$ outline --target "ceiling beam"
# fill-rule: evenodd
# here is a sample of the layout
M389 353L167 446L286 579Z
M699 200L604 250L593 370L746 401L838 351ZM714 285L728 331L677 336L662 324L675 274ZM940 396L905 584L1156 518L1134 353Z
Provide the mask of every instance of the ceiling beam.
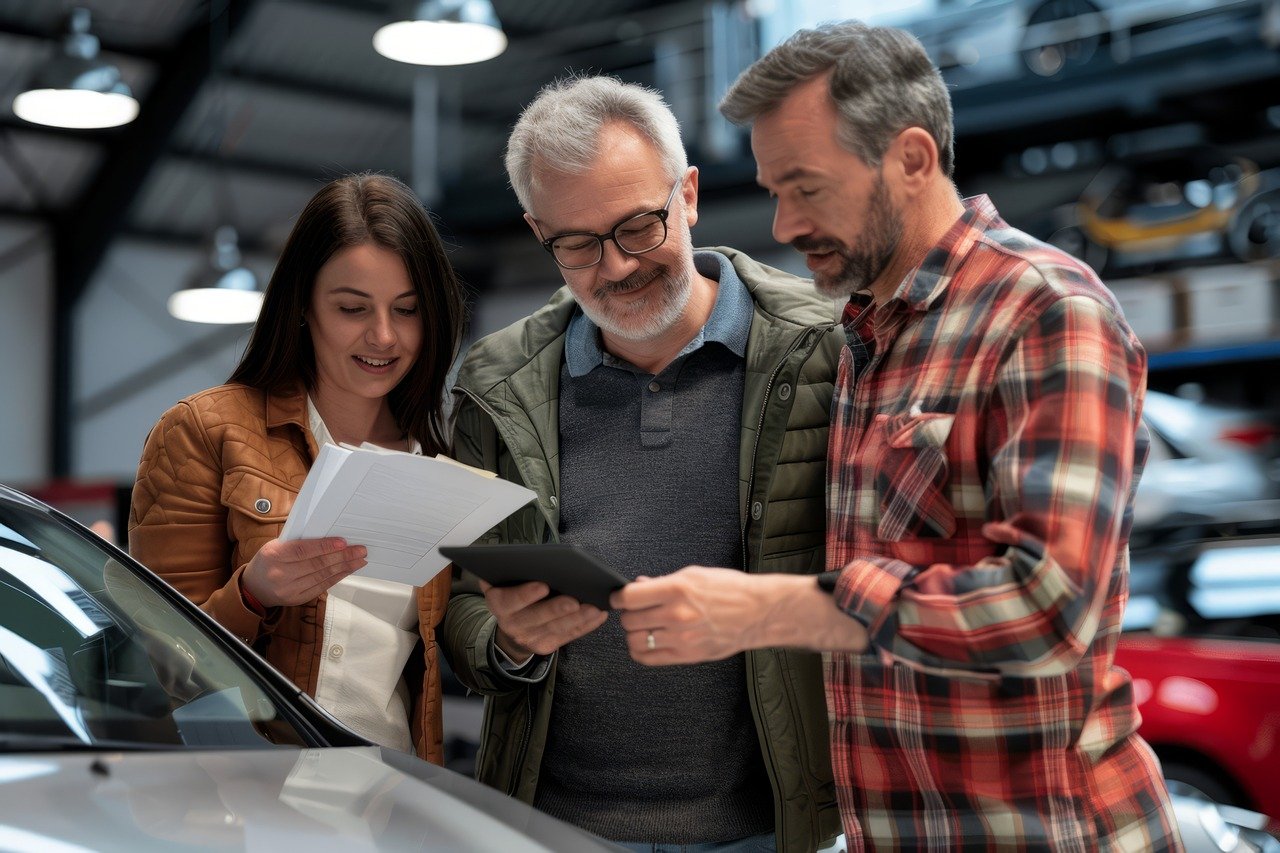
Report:
M193 101L230 40L246 18L255 0L224 0L219 18L199 20L158 60L154 84L142 103L138 118L112 138L103 161L74 205L58 214L53 221L55 269L55 301L53 347L53 438L51 450L51 473L57 478L71 474L73 319L74 308L126 217L148 174L169 143L186 109Z
M60 19L58 28L52 31L45 29L32 27L24 22L12 20L0 20L0 35L35 40L55 45L60 43L66 33L65 19ZM164 54L158 50L117 44L109 39L103 39L91 25L91 31L99 40L99 44L102 54L108 54L103 58L110 59L112 55L131 58L148 62L155 62L161 60Z

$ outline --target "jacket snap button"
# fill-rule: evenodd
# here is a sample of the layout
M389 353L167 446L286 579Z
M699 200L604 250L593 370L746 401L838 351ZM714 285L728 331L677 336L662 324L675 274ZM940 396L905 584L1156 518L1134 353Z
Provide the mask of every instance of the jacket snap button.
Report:
M339 660L343 656L344 650L343 646L339 644L333 644L329 650L329 657L333 660Z
M751 505L751 516L753 520L759 520L762 516L763 508L761 502L757 501Z
M260 498L255 501L254 507L260 514L265 514L269 512L272 506L270 500L264 498Z
M787 383L783 383L779 388L779 396L781 400L785 401L790 398L792 390L791 385Z

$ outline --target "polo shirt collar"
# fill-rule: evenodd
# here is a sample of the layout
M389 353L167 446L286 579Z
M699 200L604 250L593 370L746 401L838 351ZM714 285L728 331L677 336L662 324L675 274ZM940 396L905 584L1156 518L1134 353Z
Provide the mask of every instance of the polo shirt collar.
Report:
M754 310L751 296L729 259L718 252L698 251L693 254L696 272L718 282L716 302L706 323L681 351L678 357L691 353L710 341L718 342L740 357L744 358ZM601 349L599 328L579 308L575 309L566 333L565 357L570 376L577 378L604 364L616 365L619 361Z

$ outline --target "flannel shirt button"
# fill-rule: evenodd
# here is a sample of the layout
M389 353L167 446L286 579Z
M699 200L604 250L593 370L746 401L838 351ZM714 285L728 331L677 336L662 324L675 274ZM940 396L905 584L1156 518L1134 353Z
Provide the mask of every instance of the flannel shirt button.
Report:
M789 383L783 383L778 390L779 396L782 401L787 401L790 397L793 389Z
M751 516L753 520L758 520L762 517L763 511L763 506L761 502L757 501L751 505Z
M329 650L329 658L336 661L341 659L344 653L344 647L340 644L333 644Z
M659 392L661 389L661 385L656 381L651 381L648 386L648 390L655 393Z

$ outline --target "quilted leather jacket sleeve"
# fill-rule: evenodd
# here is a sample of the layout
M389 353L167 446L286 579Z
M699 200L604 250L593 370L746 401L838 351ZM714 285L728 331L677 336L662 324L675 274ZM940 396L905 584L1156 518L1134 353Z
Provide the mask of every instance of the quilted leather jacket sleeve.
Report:
M211 443L194 408L184 401L166 412L146 440L132 497L129 522L130 553L249 645L274 627L245 606L238 587L245 564L238 564L238 550L228 534L227 509L222 501L223 475L219 451ZM244 555L245 563L255 550Z

